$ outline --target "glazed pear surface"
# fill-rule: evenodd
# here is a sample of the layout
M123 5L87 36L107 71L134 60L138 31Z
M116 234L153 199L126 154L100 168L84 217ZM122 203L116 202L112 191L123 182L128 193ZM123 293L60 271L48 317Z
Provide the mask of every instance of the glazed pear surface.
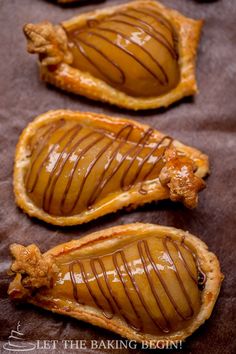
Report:
M84 113L60 110L46 113L36 119L25 129L17 145L14 172L14 189L17 203L28 213L49 222L62 225L78 224L117 210L127 206L135 207L147 202L169 198L174 201L182 201L187 207L192 208L196 207L198 199L198 192L206 186L202 178L208 171L208 157L195 149L182 144L169 136L161 133L149 127L130 120L105 116L92 113Z
M200 291L198 287L198 281L199 271L196 265L195 257L183 242L174 241L167 237L163 239L154 236L129 243L117 251L87 259L78 259L68 265L68 263L60 264L60 274L54 283L53 290L49 292L53 297L60 296L71 301L75 301L86 306L97 306L108 319L114 316L118 316L124 319L126 323L136 330L149 333L167 333L181 329L187 326L189 320L193 318L198 312L200 307Z
M72 65L80 70L89 72L94 76L105 81L119 90L133 96L143 97L158 96L170 91L177 85L180 77L178 60L177 43L176 45L177 37L175 31L170 22L163 17L158 11L149 6L144 6L142 10L133 8L119 11L113 15L99 21L95 20L88 20L85 26L77 30L67 31L69 42L69 46L73 54L73 61Z
M86 209L91 209L94 203L98 202L110 194L120 190L127 191L135 184L140 184L140 193L146 194L141 181L157 179L164 164L164 154L171 144L172 138L165 137L155 144L148 143L153 130L147 130L143 136L135 136L134 128L132 124L123 125L115 134L111 131L84 125L72 120L68 121L59 120L55 123L50 124L39 129L31 141L30 148L32 152L30 165L25 178L26 190L32 200L47 213L55 215L75 215Z
M198 325L202 316L203 304L207 300L208 309L213 306L220 287L221 275L216 257L207 251L206 247L200 240L180 230L160 226L140 224L130 224L108 229L68 243L60 245L42 255L34 244L27 247L15 244L11 245L11 251L15 259L10 269L17 275L9 287L9 294L14 300L20 298L59 313L64 313L105 327L123 335L130 337L135 336L139 339L143 336L153 336L162 338L190 333L196 321ZM211 290L211 281L217 288Z
M195 69L196 54L203 22L186 17L174 10L167 8L158 2L150 0L138 0L115 6L107 7L86 13L79 13L74 17L55 25L48 21L37 23L29 23L24 26L23 30L27 40L27 49L29 53L39 54L40 77L45 81L65 90L97 100L105 101L126 108L135 110L165 107L185 96L192 95L197 92Z

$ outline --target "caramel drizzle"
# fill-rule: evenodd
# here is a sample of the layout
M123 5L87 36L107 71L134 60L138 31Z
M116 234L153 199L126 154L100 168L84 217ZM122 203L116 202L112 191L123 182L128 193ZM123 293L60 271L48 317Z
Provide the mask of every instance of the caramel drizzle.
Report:
M114 294L112 286L110 282L101 256L90 259L89 263L93 274L96 280L97 285L103 297L109 305L110 310L110 314L107 314L102 306L101 306L91 287L86 273L82 264L82 260L77 260L71 263L69 267L71 281L72 283L74 299L80 304L82 303L78 297L78 291L74 271L74 265L79 264L84 282L96 306L103 312L104 316L110 319L114 317L115 313L115 307L126 322L130 326L137 331L143 331L143 322L141 316L136 308L131 295L134 291L148 316L154 324L157 327L164 333L169 333L172 327L164 306L162 303L152 279L150 268L145 260L148 259L149 264L160 282L175 311L179 315L182 320L189 320L194 314L194 310L189 296L185 288L178 269L172 257L167 244L169 242L174 245L179 255L179 248L176 241L167 236L162 241L173 270L174 270L176 278L183 294L188 304L190 311L189 316L182 313L171 294L167 284L161 274L156 263L152 257L147 240L139 240L137 243L138 252L143 265L144 271L151 291L162 316L161 321L154 317L143 296L140 288L137 283L126 258L124 250L120 249L110 254L116 271L122 285L123 289L136 317L137 325L133 325L121 307L118 300ZM193 278L185 259L181 255L180 259L191 279L193 279L196 286L198 285L195 277ZM102 286L95 263L99 264L105 284L105 288ZM127 276L132 285L132 291L128 286L120 268L123 266ZM194 253L186 246L186 250L193 256L194 262L196 257ZM118 265L117 257L120 256L122 261L121 266ZM110 299L107 295L107 290L110 295ZM184 245L184 237L181 244Z
M120 84L121 85L125 83L126 79L125 73L117 63L111 59L100 49L95 45L80 37L77 37L74 42L80 52L89 62L92 65L105 77L112 83ZM169 81L168 77L162 65L154 57L151 53L128 36L121 32L100 26L95 28L96 31L110 32L123 38L145 52L157 66L163 78L161 78L141 60L130 51L119 44L114 42L105 36L99 33L90 30L90 31L83 30L78 33L86 33L98 37L117 48L125 53L137 62L157 80L162 85L167 85ZM172 45L164 35L147 22L135 16L120 12L120 15L130 18L149 28L148 30L139 25L136 25L126 21L112 18L105 22L109 22L122 23L142 31L150 36L166 48L171 56L176 60L178 56ZM84 49L81 43L84 45L89 47L96 51L107 61L115 67L115 69L119 71L120 75L120 81L115 80L109 76L109 72L106 72L91 59ZM132 9L138 13L145 14L153 18L164 26L170 31L174 40L174 32L172 26L164 19L160 16L151 14L148 12Z
M43 143L36 152L26 179L26 188L29 193L33 192L39 180L40 173L50 157L63 142L67 139L67 141L59 154L57 154L56 160L51 171L42 196L42 209L49 213L55 191L56 185L67 163L71 157L79 148L80 144L84 141L88 141L92 136L97 137L76 154L76 158L73 162L73 166L70 171L66 185L59 204L61 214L69 214L74 210L79 201L83 191L85 184L97 162L103 157L107 150L117 143L109 157L100 176L99 176L87 201L87 208L90 209L100 196L105 187L118 171L126 160L129 155L131 159L126 167L125 167L120 180L120 189L126 191L136 184L144 166L149 160L151 156L157 152L159 148L163 148L160 154L156 156L154 161L142 179L139 190L140 193L147 193L143 188L143 184L149 177L161 159L163 159L165 152L170 146L172 142L172 138L165 136L151 148L138 164L137 169L128 186L125 180L138 156L144 149L153 131L152 129L148 129L133 146L126 151L118 163L111 167L123 145L127 144L134 127L131 123L124 126L114 135L110 139L101 149L90 163L82 179L73 203L69 210L65 211L65 203L72 184L75 173L82 158L93 146L104 140L107 136L101 131L94 130L81 137L79 133L81 132L82 126L78 124L75 125L68 130L50 147L48 142L45 148L46 139L50 139L53 133L62 126L62 122L52 129L48 129L42 141ZM46 148L49 150L39 167L31 187L29 185L31 173L37 160ZM166 139L168 144L163 145Z

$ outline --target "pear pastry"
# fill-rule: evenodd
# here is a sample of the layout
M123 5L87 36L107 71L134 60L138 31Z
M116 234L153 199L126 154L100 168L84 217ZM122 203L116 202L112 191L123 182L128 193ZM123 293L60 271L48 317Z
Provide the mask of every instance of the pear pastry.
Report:
M146 341L150 346L157 341L182 340L189 336L210 316L217 298L223 277L220 271L219 263L215 255L208 251L206 244L196 237L186 232L173 228L149 224L137 224L123 225L100 231L77 240L59 245L45 253L41 254L37 246L33 244L26 247L16 244L10 246L11 253L15 259L11 266L11 270L15 276L8 289L8 293L12 299L20 299L60 314L64 314L110 330L131 340Z
M14 188L17 204L31 216L37 217L47 222L63 226L83 223L125 207L134 207L155 200L170 199L174 201L182 201L188 208L194 208L197 204L198 192L206 185L202 178L208 173L208 157L197 150L187 146L147 126L128 119L117 118L91 113L83 113L64 110L50 111L40 116L27 126L20 137L16 152L14 172Z
M23 29L28 42L28 52L39 54L39 63L41 76L43 80L65 90L97 100L105 101L118 106L135 110L156 108L169 105L185 96L193 95L198 91L195 76L195 65L196 53L203 21L190 19L171 9L167 8L155 1L143 0L82 14L55 26L49 22L35 24L26 24Z

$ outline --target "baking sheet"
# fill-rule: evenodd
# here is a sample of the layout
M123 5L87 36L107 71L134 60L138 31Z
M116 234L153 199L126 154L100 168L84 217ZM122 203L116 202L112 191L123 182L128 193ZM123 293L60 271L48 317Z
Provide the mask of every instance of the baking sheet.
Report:
M193 99L187 98L167 109L139 112L130 112L63 92L40 81L35 56L27 54L25 41L22 31L23 24L30 22L38 22L46 19L55 23L85 11L124 2L116 1L93 2L88 6L74 7L60 7L49 1L41 0L0 0L0 22L1 30L0 61L0 210L0 255L1 259L0 278L0 351L4 352L3 345L8 342L8 337L19 321L25 339L34 343L39 339L39 347L44 349L35 348L32 352L39 353L47 353L44 340L60 340L55 351L51 348L50 352L67 352L96 353L99 348L91 349L92 341L96 339L101 352L128 353L138 353L145 352L141 347L117 349L107 348L108 341L122 339L115 334L80 321L57 315L29 305L17 305L8 300L7 291L10 278L5 274L11 262L8 250L10 244L14 242L25 244L36 243L43 252L56 245L101 229L116 225L139 221L155 223L181 228L199 236L219 258L225 278L221 292L211 318L185 342L181 348L174 352L205 353L236 353L236 346L234 330L235 324L235 198L236 166L235 162L236 140L235 134L236 126L236 4L234 0L215 1L167 0L162 2L194 18L204 18L205 22L198 57L197 74L200 94ZM25 126L36 116L51 109L61 108L98 112L116 116L129 117L148 124L173 136L187 144L195 146L209 155L212 175L207 179L207 187L200 195L199 206L194 210L188 210L181 205L165 201L144 206L132 212L121 211L81 226L62 228L51 226L25 215L15 206L12 188L12 172L15 147L20 133ZM85 349L63 349L63 340L77 340L86 340ZM101 348L103 341L106 349Z

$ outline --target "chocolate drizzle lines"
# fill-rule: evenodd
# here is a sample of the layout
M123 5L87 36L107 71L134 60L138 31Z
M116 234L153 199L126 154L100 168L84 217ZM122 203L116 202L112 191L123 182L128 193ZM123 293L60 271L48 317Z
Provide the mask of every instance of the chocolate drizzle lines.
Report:
M170 31L172 35L174 34L174 30L169 21L168 21L162 16L153 9L144 9L140 10L136 8L132 8L132 11L134 11L142 15L146 15L153 18L154 19L160 23Z
M85 153L89 151L92 147L105 138L105 135L99 135L99 136L96 140L91 142L88 146L81 150L79 154L78 154L74 165L70 172L68 181L65 189L63 195L61 202L61 206L60 207L62 214L65 213L63 210L66 198L69 190L72 183L73 177L77 167L81 159ZM90 137L96 133L97 132L91 132L84 137L83 140ZM70 211L74 209L75 205L75 202L70 210ZM82 185L83 183L84 178L83 176ZM78 197L75 199L78 200Z
M106 294L106 293L103 288L96 269L95 262L99 260L95 259L91 259L90 261L90 265L97 282L99 288L103 296L106 300L109 305L110 309L110 314L106 314L106 313L107 312L103 311L105 317L109 318L110 320L113 317L115 312L114 307L110 299Z
M183 237L181 245L190 253L193 259L197 264L198 273L198 277L197 284L200 290L203 290L205 286L206 280L207 280L206 275L202 270L200 266L199 261L196 257L195 255L184 242L185 237Z
M149 285L154 296L158 307L164 319L167 326L166 327L162 327L158 324L157 324L160 329L164 332L168 333L169 331L170 324L167 318L167 316L164 307L161 302L157 293L156 289L153 284L150 273L148 269L147 264L145 260L144 253L143 254L142 244L144 245L146 253L150 257L151 257L150 252L147 241L146 240L142 240L138 242L138 248L139 252L142 262ZM156 321L154 320L153 321L156 325Z
M104 53L98 48L85 40L84 40L80 38L76 38L76 39L75 43L80 52L101 74L107 78L107 80L111 82L111 83L120 84L124 84L125 80L125 75L124 73L118 65L116 62L111 59ZM105 71L100 67L93 61L91 60L89 56L81 45L80 42L86 46L87 46L98 52L105 60L110 63L119 71L120 75L120 81L117 82L117 81L111 78L110 78L108 69Z
M131 297L129 293L129 289L127 285L126 284L125 280L124 280L118 264L117 259L118 254L120 254L121 258L122 258L123 264L127 273L128 274L133 286L141 299L143 300L142 294L141 293L130 270L124 254L124 252L123 250L119 250L112 255L113 265L114 263L115 268L123 286L125 293L134 312L139 321L141 321L141 318L136 309ZM142 326L136 328L138 328L138 332L142 330ZM145 305L145 302L142 303Z
M188 266L188 264L185 259L177 243L175 242L177 241L173 241L173 245L174 245L179 256L183 262L187 271L189 274L191 278L195 283L196 284L198 284L198 282L196 278Z
M126 25L140 30L154 39L165 47L169 52L171 56L175 59L177 59L176 53L172 46L172 45L164 35L146 22L142 20L137 18L137 17L122 13L121 15L129 18L134 19L147 26L154 32L160 37L158 37L153 34L148 30L139 25L136 25L132 23L122 20L116 19L112 19L111 22L121 23Z
M147 240L138 240L137 247L149 287L159 309L162 319L158 319L153 316L152 311L147 304L140 288L126 258L124 250L120 249L110 254L115 269L119 278L125 294L136 318L136 325L131 322L119 303L114 293L112 283L109 279L106 269L101 256L96 257L89 260L92 273L95 277L97 286L102 296L109 306L110 312L106 313L105 309L100 304L89 283L83 264L83 260L76 260L69 265L70 276L73 288L73 295L75 300L81 304L78 297L78 290L74 270L74 265L77 264L80 266L81 274L85 284L96 306L103 312L104 316L110 319L113 318L117 310L129 326L138 331L144 330L142 316L137 309L137 305L134 301L134 296L137 296L144 310L153 323L162 333L168 333L172 329L172 325L161 299L159 295L159 288L154 284L151 269L159 280L163 288L173 307L182 320L189 320L194 314L194 310L192 306L190 298L185 288L178 269L173 259L167 244L170 243L175 247L180 260L192 279L193 275L190 270L189 265L182 255L176 241L171 239L168 235L162 241L165 250L171 264L173 270L182 292L189 306L191 312L187 316L181 312L158 268L157 262L153 259ZM194 262L196 257L194 253L189 248L185 248L193 257ZM100 266L101 272L99 276L96 264ZM118 265L118 256L122 262ZM195 287L198 283L194 277ZM185 243L182 239L181 246ZM104 280L104 285L101 281L100 278ZM131 284L127 281L128 278Z
M156 166L158 162L162 159L167 148L169 148L169 147L172 142L172 138L166 136L165 135L160 142L156 143L155 147L149 152L141 162L132 180L129 185L130 186L125 187L125 178L127 174L134 162L134 159L132 159L128 168L125 175L124 173L123 176L121 183L123 191L124 190L129 190L138 178L145 164L149 160L152 155L162 144L165 140L169 140L168 145L166 145L161 155L158 156L148 172L146 174L143 179L144 182L152 172L153 170ZM142 184L140 190L140 193L144 194L146 193L142 188Z
M133 155L131 161L135 161L135 160L142 149L144 148L145 144L151 135L153 131L150 127L134 146L129 149L123 156L122 158L108 177L104 178L104 176L106 172L115 158L116 154L113 155L110 159L98 181L98 182L95 186L93 192L91 193L91 197L88 202L88 206L91 206L99 196L107 184L111 179L117 172L121 167L124 162L128 156L135 152L134 157ZM123 189L124 190L122 181L129 171L129 168L126 168L123 173L120 185L121 185L121 189ZM141 144L141 148L138 148L140 144Z
M74 270L75 262L74 262L69 265L69 271L72 284L73 288L73 294L74 298L78 303L83 305L84 303L80 301L78 297L78 293L77 286L75 286L76 282L76 280Z
M73 211L73 210L76 206L80 198L83 188L88 177L92 170L95 165L104 154L109 148L110 146L114 144L114 141L116 141L127 128L129 128L129 131L127 136L126 137L126 141L132 129L132 125L128 125L124 127L116 134L115 139L108 142L100 151L94 159L90 164L84 176L83 177L79 190L79 191L75 199L75 201L72 207L69 212ZM118 147L115 151L117 153L120 146L125 142L121 142Z
M128 35L115 29L116 27L116 22L133 28L146 34L163 46L168 52L173 59L178 60L178 54L175 47L176 41L176 35L174 30L170 23L158 13L157 13L150 9L140 10L132 8L128 11L132 13L121 12L109 17L102 22L93 21L91 25L91 20L87 21L88 28L82 28L80 31L76 32L73 39L74 43L83 57L103 76L111 83L121 85L125 84L126 78L124 70L113 60L100 48L96 45L90 42L89 39L81 38L81 34L87 34L99 38L127 54L129 56L138 63L158 81L160 85L164 86L168 84L169 79L164 68L157 59L153 56L151 52L134 40ZM154 62L158 69L157 73L148 65L136 55L120 43L120 40L114 40L110 39L102 33L111 33L125 40L133 45L143 52ZM89 47L100 55L103 59L111 64L119 74L120 78L118 80L110 77L109 70L105 70L103 66L96 63L88 52L85 47ZM163 26L170 32L173 39L173 43L160 31L151 24L141 18L145 16L150 17ZM114 28L103 27L108 23L114 24ZM127 20L116 18L116 16L121 16L127 19ZM131 22L136 20L136 23Z
M93 170L100 159L104 158L105 154L110 151L106 162L100 174L95 181L92 190L88 196L86 204L88 209L97 201L105 187L120 169L125 162L126 164L120 178L120 189L124 191L128 190L137 183L144 167L149 161L151 157L154 157L152 164L141 180L139 192L144 194L143 184L149 177L158 164L164 157L165 152L171 145L172 139L167 136L164 137L145 153L140 160L134 170L134 175L128 185L125 181L135 162L139 156L148 145L147 144L154 130L149 129L142 134L140 138L127 149L122 156L118 160L118 155L125 144L128 143L134 128L133 124L127 124L119 129L117 133L108 135L104 130L93 130L83 135L83 128L81 124L76 124L62 133L55 143L49 144L52 134L64 125L64 122L60 122L49 129L42 135L40 144L33 150L34 154L31 165L26 176L26 188L28 193L32 193L39 181L41 172L56 151L54 164L49 176L42 194L42 209L50 214L51 207L57 184L68 162L72 163L61 198L58 202L61 215L67 215L73 212L80 200L86 183ZM85 154L89 152L94 146L100 143L105 139L109 140L103 144L101 148L91 161L86 170L81 177L72 202L69 207L65 207L67 197L72 185L74 178L80 162ZM47 149L49 150L40 163L33 181L29 178L35 167L38 160ZM85 147L79 148L84 141ZM60 144L64 145L59 153ZM75 158L71 159L75 154ZM127 163L128 157L130 161Z
M191 303L191 300L186 290L180 275L173 259L170 252L168 247L167 242L173 242L169 237L165 237L167 238L163 239L163 243L164 247L167 252L168 257L173 267L175 272L174 273L178 281L182 291L189 306L190 310L190 314L186 316L184 315L181 316L186 320L191 318L193 316L194 310Z
M137 284L137 283L130 269L129 268L128 263L126 259L123 251L117 251L121 254L123 263L131 281L134 288L137 294L140 301L146 312L156 326L164 332L169 331L167 330L162 328L156 319L153 317L151 312L149 308L146 303L141 291ZM113 256L113 261L114 263L114 259L117 253L116 252ZM116 264L116 269L118 272L118 268ZM138 246L139 247L139 243L138 242ZM139 253L140 251L140 249L138 248L139 249ZM139 318L140 320L140 315ZM141 257L141 254L140 255Z
M83 263L79 261L77 261L77 264L80 266L82 277L86 286L88 289L90 294L93 299L93 300L97 307L102 309L104 316L108 318L112 318L113 315L107 314L105 310L103 308L99 303L99 301L94 293L91 288L87 277L87 273L85 271ZM90 262L91 267L93 270L92 266L92 262ZM96 276L96 278L98 284L98 279Z
M104 264L101 258L100 256L100 258L96 258L96 261L100 264L107 288L111 297L115 304L119 312L124 319L127 323L131 327L135 330L139 331L139 329L131 323L129 319L126 315L119 303L116 297L110 284ZM76 284L75 285L76 287Z
M49 199L49 206L50 206L55 186L56 183L60 174L60 172L61 168L63 168L65 164L68 159L69 155L67 157L64 161L59 171L57 171L57 169L60 163L67 148L73 141L82 127L80 126L75 126L69 130L67 134L73 133L61 152L58 157L51 173L50 173L49 177L43 196L43 208L45 211L49 211L45 204L46 200L47 193L52 181L53 177L55 177L54 178ZM70 151L73 151L73 147L72 150Z
M41 147L37 153L35 158L32 163L30 168L28 171L28 175L26 178L26 189L28 193L32 193L34 190L37 184L39 177L41 171L50 155L60 143L64 138L66 136L62 135L64 136L58 140L56 144L52 145L48 153L41 164L37 172L34 182L31 187L29 187L29 183L30 177L32 170L33 169L38 158L46 147L48 147L48 145L45 146L46 140L42 142ZM57 124L52 126L52 128L46 136L47 139L49 140L53 133L54 133L65 124L65 121L61 120L60 120Z
M101 34L100 34L93 31L86 32L100 38L123 51L147 70L161 85L167 85L169 80L168 79L167 75L164 69L161 65L153 56L150 52L130 38L130 37L121 32L104 27L99 27L95 30L100 31L112 33L119 36L124 39L136 46L148 55L158 67L165 79L161 78L151 69L143 62L129 50L125 48L120 44L116 42L111 41L105 36Z
M160 272L156 264L151 255L147 242L144 239L144 245L147 256L151 265L152 265L153 269L159 280L167 295L172 305L179 316L184 320L186 319L185 316L182 315L181 311L175 301L171 294L165 281L162 277Z

